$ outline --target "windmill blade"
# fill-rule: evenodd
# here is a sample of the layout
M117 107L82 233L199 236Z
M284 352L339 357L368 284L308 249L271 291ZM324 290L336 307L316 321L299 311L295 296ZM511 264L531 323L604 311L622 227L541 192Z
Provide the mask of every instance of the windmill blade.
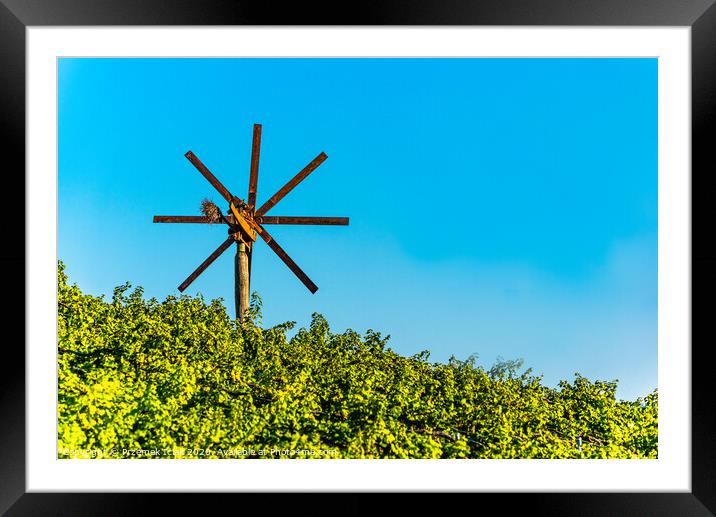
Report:
M260 124L254 124L253 131L251 162L248 195L248 205L255 208L257 191L258 173L262 127Z
M349 225L349 218L345 217L322 217L300 216L262 216L259 222L262 224L274 224L297 225Z
M226 240L205 260L179 287L179 291L182 292L214 261L235 242L235 241L232 235Z
M225 220L219 219L210 219L205 216L154 216L153 221L155 223L185 223L190 224L194 223L205 224L223 224L227 222L230 224L235 224L235 219L233 215L227 214L221 214Z
M266 230L255 222L253 226L261 237L278 256L313 294L319 289L300 268L276 242Z
M231 194L223 185L199 159L194 155L192 151L188 151L185 155L186 157L212 185L227 202L231 202L233 197Z
M256 214L254 215L261 216L270 210L274 206L304 179L327 159L327 155L322 152L303 169L288 182L254 213Z
M190 223L213 224L223 224L223 221L220 219L210 219L205 216L153 216L153 223Z

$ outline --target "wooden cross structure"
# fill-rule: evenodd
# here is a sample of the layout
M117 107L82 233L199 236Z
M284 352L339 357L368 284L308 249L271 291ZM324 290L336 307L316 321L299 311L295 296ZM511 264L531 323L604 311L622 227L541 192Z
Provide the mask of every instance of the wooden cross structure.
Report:
M265 214L328 158L323 151L300 171L260 207L256 208L260 148L262 126L254 123L248 194L246 202L232 194L192 152L188 151L185 156L206 179L229 205L225 214L208 200L204 201L202 216L154 216L153 223L184 223L227 224L229 237L180 284L179 291L183 292L203 271L234 243L238 244L235 260L235 297L236 316L241 322L249 305L252 248L258 234L311 292L315 293L318 288L278 244L262 225L275 224L300 225L349 225L349 219L344 217L276 216L269 216Z

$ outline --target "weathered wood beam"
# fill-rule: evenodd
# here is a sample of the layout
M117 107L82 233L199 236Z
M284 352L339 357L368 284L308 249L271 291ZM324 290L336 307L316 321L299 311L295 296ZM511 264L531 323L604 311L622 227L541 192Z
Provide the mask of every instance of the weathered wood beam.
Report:
M251 207L251 210L255 209L257 190L261 138L262 126L259 124L254 124L253 129L252 151L251 158L250 173L247 204Z
M229 236L226 241L225 241L193 272L187 278L178 288L181 293L214 261L235 242L234 236Z
M194 155L192 151L188 151L185 155L186 157L212 185L227 202L231 202L233 197L229 191L223 185L199 159Z
M249 221L259 235L289 268L313 294L319 289L281 247L264 228L253 221Z
M274 224L297 225L349 225L349 218L345 217L324 217L302 216L260 216L258 222L261 224Z
M327 155L322 152L288 182L254 213L258 216L262 216L274 206L294 188L327 159Z

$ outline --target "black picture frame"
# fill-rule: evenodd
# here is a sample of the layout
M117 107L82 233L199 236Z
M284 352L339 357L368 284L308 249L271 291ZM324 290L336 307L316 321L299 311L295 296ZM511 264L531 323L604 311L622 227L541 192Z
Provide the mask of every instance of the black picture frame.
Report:
M3 204L7 213L22 214L32 205L32 192L25 191L25 31L27 26L102 25L429 25L691 26L692 76L692 283L692 414L692 492L686 493L570 493L479 494L451 495L451 505L465 504L464 497L478 498L476 509L494 501L511 512L522 510L531 515L716 515L716 443L712 437L716 425L709 353L714 333L709 323L708 296L716 284L716 249L708 232L712 219L709 203L716 189L712 150L716 117L716 0L483 0L477 1L429 0L366 2L355 5L335 2L326 5L298 3L278 7L274 3L221 0L178 0L170 3L157 0L0 0L0 89L3 174ZM150 501L160 504L164 513L187 509L189 494L132 494L25 493L25 360L24 325L19 337L4 339L0 399L0 511L9 515L141 515ZM3 329L18 329L25 318L25 282L25 228L16 214L3 227L3 244L0 248L0 271L4 272ZM289 507L278 502L281 511L300 512L301 506L313 514L324 508L330 513L365 514L383 505L376 494L342 494L336 503L322 494L319 502L306 503L311 494L292 494ZM241 494L205 494L201 500L202 514L212 514L222 506L240 504L241 511L269 511L266 495L254 497ZM414 494L401 498L402 513L426 509L424 495Z

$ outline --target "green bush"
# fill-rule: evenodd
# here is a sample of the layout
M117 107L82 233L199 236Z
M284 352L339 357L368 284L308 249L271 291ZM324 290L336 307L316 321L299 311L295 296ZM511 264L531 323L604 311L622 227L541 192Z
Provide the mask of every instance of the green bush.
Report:
M430 363L427 351L407 358L387 347L388 338L371 329L363 336L351 330L334 334L323 317L315 313L309 328L300 329L291 340L286 335L293 322L265 329L260 326L260 299L252 297L250 320L242 325L231 319L219 299L206 304L200 296L144 300L141 287L129 292L129 283L116 288L111 301L82 293L76 285L70 286L60 261L58 313L59 457L95 457L158 457L152 450L178 457L316 457L304 453L292 454L285 451L328 451L329 457L360 458L657 458L657 392L632 402L615 399L616 382L592 382L577 374L573 383L561 382L557 388L546 387L530 370L520 374L521 361L501 361L486 372L472 357L464 361L451 358L447 364ZM581 451L576 444L577 435L582 437Z

